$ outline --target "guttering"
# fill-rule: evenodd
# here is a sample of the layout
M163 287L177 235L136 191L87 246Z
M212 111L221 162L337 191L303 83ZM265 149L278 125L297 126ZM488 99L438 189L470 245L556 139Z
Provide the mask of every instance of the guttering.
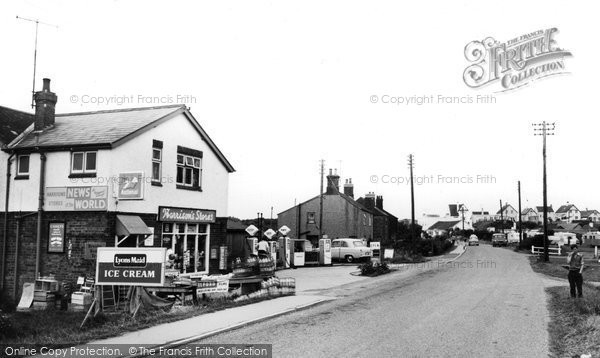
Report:
M3 227L4 229L3 235L2 252L2 256L0 272L0 291L4 289L5 275L6 251L7 247L8 229L8 222L9 200L10 187L11 167L11 161L15 154L11 153L7 160L6 173L6 187L5 200L4 223Z
M36 246L36 255L35 270L34 277L37 279L40 275L39 269L40 267L40 251L42 231L42 221L43 215L44 195L46 154L44 152L40 152L40 169L39 192L38 202L37 221Z

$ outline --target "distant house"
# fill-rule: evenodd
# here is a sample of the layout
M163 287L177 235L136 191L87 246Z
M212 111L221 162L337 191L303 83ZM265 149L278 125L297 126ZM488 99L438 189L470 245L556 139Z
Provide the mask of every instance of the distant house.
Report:
M494 216L490 215L489 211L485 211L481 210L483 211L473 211L471 214L471 222L474 224L478 222L485 221L490 221L494 220Z
M556 216L558 220L565 221L569 223L570 223L575 220L580 220L581 218L581 213L580 211L575 205L571 204L565 204L567 205L562 205L556 212Z
M372 191L356 201L361 204L371 211L373 218L373 241L379 241L383 245L388 245L394 243L396 239L398 230L398 218L383 209L383 196L376 196ZM349 184L345 183L345 188Z
M581 214L581 220L585 220L593 222L600 222L600 213L596 210L587 210L587 209L580 212Z
M461 220L455 220L451 221L439 221L430 226L426 231L430 236L435 237L442 236L449 233L455 229L461 229L462 225Z
M522 211L521 216L521 220L524 221L537 223L539 221L538 218L538 213L532 208L526 208Z
M547 207L547 213L548 221L552 222L557 220L556 214L553 209L551 205ZM543 223L543 215L544 207L542 206L536 206L536 208L535 209L538 215L538 222Z
M518 211L514 209L514 207L513 206L509 204L505 204L502 208L502 209L497 212L496 219L501 219L514 221L518 221L519 215Z
M353 198L353 186L344 186L345 193L339 192L339 183L340 177L330 169L327 179L327 189L323 196L323 214L322 233L331 239L348 237L369 240L373 240L373 212ZM314 246L318 246L320 227L320 194L312 198L288 209L278 214L278 226L287 225L291 230L289 237L296 239L308 239Z

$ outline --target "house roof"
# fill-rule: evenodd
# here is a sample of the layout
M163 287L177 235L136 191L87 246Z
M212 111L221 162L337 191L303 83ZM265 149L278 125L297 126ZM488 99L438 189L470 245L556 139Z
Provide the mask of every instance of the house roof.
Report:
M598 211L593 209L594 210L585 210L581 211L581 216L582 218L586 218L594 214L599 214L599 212Z
M528 214L530 212L534 212L536 214L538 213L532 208L526 208L522 210L522 215Z
M35 115L1 106L0 107L0 145L12 142L15 138L29 127L35 121Z
M460 220L455 220L457 221L439 221L430 226L428 230L449 230L453 228L454 226L460 222Z
M230 231L244 231L247 227L246 223L245 225L240 219L229 217L227 219L227 230Z
M536 211L539 213L543 212L544 208L543 206L536 206ZM552 209L552 205L548 205L550 206L547 206L547 212L554 212L553 207Z
M509 207L513 209L515 211L511 204L505 204L502 208L502 209L497 211L497 214L502 214L500 213L506 211Z
M571 210L572 207L579 211L575 206L576 205L570 204L566 204L568 205L563 205L559 207L559 209L555 212L558 213L565 213Z
M322 194L326 196L325 197L329 196L333 196L337 195L349 202L352 205L363 211L373 214L372 210L369 209L349 196L343 193L338 191L338 193L336 194L329 194L331 195ZM311 198L301 203L287 209L279 213L278 215L280 215L292 209L305 204L311 201L319 198L319 195L316 196Z
M170 106L148 107L99 111L62 114L57 114L55 118L55 125L39 133L33 131L33 126L29 127L22 137L15 140L7 147L12 150L37 150L38 148L48 150L70 150L70 147L79 147L92 146L113 148L180 114L184 114L200 135L217 156L230 173L235 171L233 167L184 105L168 105Z

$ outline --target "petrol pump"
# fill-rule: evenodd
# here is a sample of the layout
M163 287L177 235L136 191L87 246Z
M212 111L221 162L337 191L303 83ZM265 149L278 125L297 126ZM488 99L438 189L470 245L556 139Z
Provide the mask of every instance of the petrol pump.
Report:
M327 238L323 238L319 240L319 264L322 265L331 265L332 263L331 242L331 240Z
M269 249L270 254L274 263L278 262L277 261L277 241L268 241Z
M281 259L283 264L282 265L283 268L288 268L290 267L291 253L291 241L289 237L285 236L286 237L280 237L279 240L279 256Z
M254 255L258 255L257 244L258 246L258 239L253 237L249 237L251 238L247 238L247 242L250 248L250 254Z

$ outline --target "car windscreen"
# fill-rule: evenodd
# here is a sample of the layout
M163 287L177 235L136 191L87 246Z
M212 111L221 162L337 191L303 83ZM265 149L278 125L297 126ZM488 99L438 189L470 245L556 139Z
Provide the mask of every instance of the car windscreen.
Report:
M354 247L362 247L367 246L361 241L356 241L352 244L354 244Z

